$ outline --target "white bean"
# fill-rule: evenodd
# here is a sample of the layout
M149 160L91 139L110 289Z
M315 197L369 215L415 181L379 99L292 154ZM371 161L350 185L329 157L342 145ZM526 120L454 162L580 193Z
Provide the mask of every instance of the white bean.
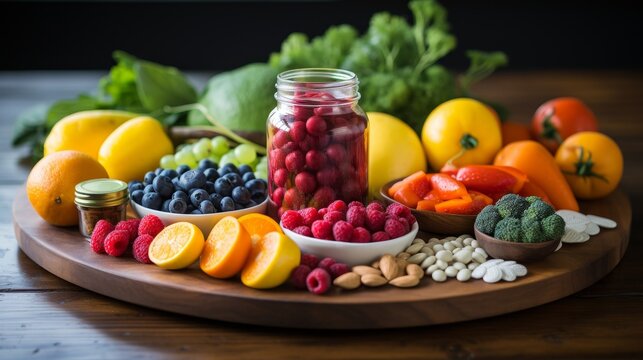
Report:
M510 267L500 266L500 268L502 272L502 280L510 282L515 281L517 276L516 275L512 270Z
M452 244L457 248L462 248L463 246L462 240L458 239L457 239L453 241L451 241L451 245Z
M431 275L434 272L441 269L436 265L430 265L425 272L427 275Z
M467 250L466 249L466 248L461 251L457 252L454 256L455 260L466 264L472 261L472 252Z
M436 254L437 253L442 250L444 250L444 246L441 244L437 244L433 246L433 250Z
M493 283L497 282L501 280L503 276L503 272L500 267L496 266L492 266L488 268L487 268L486 272L483 277L483 281L487 282L488 283Z
M447 237L441 240L446 241L451 241L456 239L456 237L454 236L451 236Z
M475 252L479 253L485 257L486 259L488 256L488 255L484 249L479 247L477 248L475 248Z
M433 280L437 282L442 282L446 281L447 277L447 276L443 270L435 270L431 275Z
M459 270L456 276L456 279L459 281L464 282L468 281L471 277L471 270L467 269L463 269Z
M472 262L467 265L467 268L472 271L478 267L479 267L480 264L476 262Z
M425 244L425 241L424 240L420 238L417 238L413 240L412 244L416 244L420 243Z
M428 256L427 254L423 253L417 253L405 260L409 263L415 264L419 264L423 262Z
M453 259L453 255L450 251L446 250L440 250L435 255L438 260L441 260L447 262L451 261Z
M442 260L437 260L435 265L436 265L441 269L443 270L447 268L448 267L448 263Z
M479 263L483 263L487 260L486 259L483 255L478 252L474 252L472 255L472 259L477 262Z
M455 252L456 253L460 251L464 249L461 248L455 248L452 252L455 256Z
M467 238L463 240L463 244L464 246L471 245L471 243L473 239L469 238Z
M415 243L410 246L406 248L405 252L409 253L409 254L413 255L417 253L424 247L424 243L423 242L421 243Z
M431 247L429 246L425 246L419 251L426 254L430 256L434 255L435 254Z
M452 266L448 266L444 271L447 276L451 278L456 276L458 272L458 270Z
M444 244L444 249L450 251L454 251L452 250L456 248L456 246L455 246L450 242Z
M466 249L472 252L476 249L471 245L467 245L469 246L465 246L464 249Z
M478 241L474 239L474 240L471 241L471 246L475 248L479 248L479 243Z
M435 256L429 256L420 264L421 268L427 268L430 266L435 264L436 260L437 260Z
M467 268L467 267L464 263L460 262L455 262L452 266L458 270L461 270Z
M472 275L471 276L475 279L479 279L483 278L486 273L487 269L485 266L478 266L472 271Z

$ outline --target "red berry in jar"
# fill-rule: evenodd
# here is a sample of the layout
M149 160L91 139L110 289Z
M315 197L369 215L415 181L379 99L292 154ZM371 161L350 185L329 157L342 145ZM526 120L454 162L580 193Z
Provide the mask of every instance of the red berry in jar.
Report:
M279 215L290 209L297 210L308 207L323 208L335 200L354 201L364 201L367 193L367 163L367 133L368 121L365 114L358 104L357 77L349 71L329 69L300 69L283 72L278 76L276 97L278 105L268 118L268 172L270 213Z

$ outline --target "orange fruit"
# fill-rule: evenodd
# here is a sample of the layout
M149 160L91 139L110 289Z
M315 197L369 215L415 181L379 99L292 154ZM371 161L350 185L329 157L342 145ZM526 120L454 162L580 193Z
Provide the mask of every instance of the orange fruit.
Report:
M215 225L209 234L200 258L200 268L207 274L216 278L228 278L237 274L242 268L250 251L252 244L250 236L246 230L237 219L231 216L226 216Z
M270 232L277 231L275 232L283 233L281 228L277 222L270 217L263 214L256 213L252 213L240 217L238 220L245 229L249 234L251 238L253 245L259 240L266 234Z
M293 269L299 265L301 253L296 243L280 232L269 232L253 245L250 254L241 274L241 279L244 285L254 288L260 289L264 289L276 287L285 282L289 277Z
M97 160L86 154L78 151L68 150L53 153L40 160L32 169L27 179L26 189L29 200L36 212L48 223L59 226L69 226L78 224L78 215L75 203L75 186L80 182L91 179L108 177L107 172Z
M148 255L151 261L158 266L165 269L180 269L188 267L198 259L204 246L204 237L202 232L196 225L186 222L177 222L166 227L156 236L150 245Z

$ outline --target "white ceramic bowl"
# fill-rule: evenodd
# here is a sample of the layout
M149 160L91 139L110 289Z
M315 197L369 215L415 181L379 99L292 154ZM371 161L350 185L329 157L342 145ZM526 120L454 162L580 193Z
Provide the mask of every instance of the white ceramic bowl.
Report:
M267 206L267 198L263 202L255 206L246 209L215 213L211 214L179 214L160 211L147 208L132 201L130 201L131 207L139 218L150 214L158 216L165 226L178 222L185 221L193 224L200 228L206 238L215 224L225 216L232 216L236 218L251 213L265 213Z
M385 241L365 243L353 243L318 239L301 235L282 227L285 234L290 238L297 243L302 253L310 253L316 255L321 258L326 257L331 257L338 262L345 263L350 266L361 265L369 265L374 261L386 254L390 254L395 255L405 250L412 242L415 238L419 229L417 221L412 227L410 232L401 237Z

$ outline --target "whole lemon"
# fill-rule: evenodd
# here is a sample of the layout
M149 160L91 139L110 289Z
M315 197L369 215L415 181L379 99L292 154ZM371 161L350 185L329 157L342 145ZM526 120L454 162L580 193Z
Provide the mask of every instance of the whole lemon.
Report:
M47 222L53 225L64 226L78 225L78 213L74 202L75 198L75 186L80 182L91 179L108 177L107 171L92 157L82 152L67 150L53 153L40 160L32 169L27 179L26 188L29 201L38 214Z
M117 179L127 182L142 179L147 171L154 170L158 165L161 157L173 153L173 146L171 141L158 120L147 116L141 116L125 122L109 135L100 147L98 159L108 172L110 178Z
M98 160L98 151L105 139L116 129L122 124L127 121L138 116L137 114L122 111L112 110L93 110L91 111L83 111L72 114L65 117L56 123L47 137L44 144L44 156L48 155L57 151L66 150L76 150L87 154Z
M378 197L380 188L386 183L394 179L406 176L417 171L426 171L426 161L423 147L419 138L412 128L401 120L388 114L377 112L368 112L369 125L368 129L369 143L368 168L369 192L370 197Z

